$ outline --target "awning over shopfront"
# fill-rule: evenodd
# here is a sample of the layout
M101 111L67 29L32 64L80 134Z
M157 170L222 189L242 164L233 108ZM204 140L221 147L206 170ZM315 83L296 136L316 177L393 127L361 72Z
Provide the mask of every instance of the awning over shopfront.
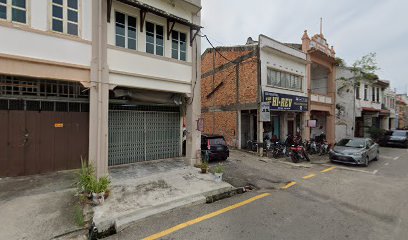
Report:
M370 108L363 107L362 110L362 111L367 112L379 113L381 110L380 109Z

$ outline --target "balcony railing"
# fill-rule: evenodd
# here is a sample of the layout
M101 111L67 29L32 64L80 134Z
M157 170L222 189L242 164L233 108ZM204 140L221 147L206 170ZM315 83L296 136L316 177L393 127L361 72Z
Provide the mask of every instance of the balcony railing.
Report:
M311 94L311 101L316 102L324 103L328 104L332 104L333 102L333 101L332 97L323 95L315 94Z

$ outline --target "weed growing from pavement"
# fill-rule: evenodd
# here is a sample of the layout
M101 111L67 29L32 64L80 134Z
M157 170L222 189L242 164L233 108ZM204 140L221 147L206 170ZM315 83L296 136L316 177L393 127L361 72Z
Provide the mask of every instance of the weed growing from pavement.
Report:
M76 204L74 207L74 215L76 224L80 227L83 227L85 224L83 212L81 205Z

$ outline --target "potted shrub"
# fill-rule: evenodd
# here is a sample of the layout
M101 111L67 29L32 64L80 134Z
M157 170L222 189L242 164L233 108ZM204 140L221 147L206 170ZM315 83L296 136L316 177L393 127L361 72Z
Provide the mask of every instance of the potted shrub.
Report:
M224 170L222 165L220 164L218 164L215 168L214 173L215 177L215 181L217 182L221 182L222 180L222 178Z
M76 184L78 191L78 193L85 197L89 199L92 197L91 192L93 186L92 186L95 174L95 170L93 166L91 164L87 164L87 161L81 158L81 170L80 168L77 174L77 180Z
M92 200L94 204L98 205L103 203L105 199L105 195L108 191L108 190L110 183L108 176L106 176L98 179L95 178L97 177L93 177L92 184L91 183L92 189L91 187L92 196Z
M207 161L203 161L201 165L200 164L201 173L206 173L208 169L208 162Z

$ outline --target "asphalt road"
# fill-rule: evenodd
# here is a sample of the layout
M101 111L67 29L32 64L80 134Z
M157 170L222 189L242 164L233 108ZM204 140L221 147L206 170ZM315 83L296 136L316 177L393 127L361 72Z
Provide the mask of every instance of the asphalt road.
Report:
M408 239L408 150L395 148L381 148L379 161L373 162L366 168L335 164L295 166L274 161L266 161L255 156L239 152L232 154L231 159L224 164L226 168L225 178L234 185L251 184L258 188L255 190L210 204L182 208L141 221L108 239L142 239L178 225L160 239L306 239L362 239ZM263 193L269 193L270 195L236 207L235 205ZM231 206L235 206L227 211L203 219L198 218ZM287 189L280 189L289 182L296 183ZM328 172L321 172L328 168ZM306 175L310 178L303 179Z

